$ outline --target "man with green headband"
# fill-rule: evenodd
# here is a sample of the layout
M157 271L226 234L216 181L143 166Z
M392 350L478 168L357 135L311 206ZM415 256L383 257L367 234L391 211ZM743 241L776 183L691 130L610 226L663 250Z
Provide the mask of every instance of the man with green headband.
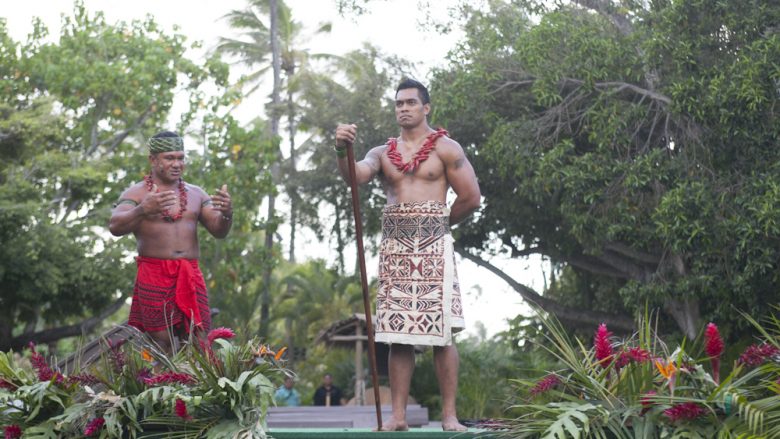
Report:
M195 328L196 335L208 331L210 326L210 311L205 283L198 265L199 250L197 234L197 222L201 223L209 233L218 238L224 238L231 228L233 211L230 197L225 184L211 196L199 187L185 182L181 177L185 167L185 154L182 138L172 131L162 131L148 140L150 172L144 179L124 191L112 212L109 228L113 235L120 236L132 233L136 236L138 253L137 262L138 269L129 319L129 324L149 333L165 350L172 351L169 329L173 328L179 335Z

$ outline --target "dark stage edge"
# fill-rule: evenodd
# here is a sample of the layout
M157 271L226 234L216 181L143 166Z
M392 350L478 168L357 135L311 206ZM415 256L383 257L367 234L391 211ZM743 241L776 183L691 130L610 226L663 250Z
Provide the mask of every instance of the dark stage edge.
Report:
M359 439L391 439L395 438L402 439L450 439L497 438L496 432L471 429L466 432L448 432L432 428L414 428L404 432L375 432L367 428L272 428L268 433L270 437L277 439Z

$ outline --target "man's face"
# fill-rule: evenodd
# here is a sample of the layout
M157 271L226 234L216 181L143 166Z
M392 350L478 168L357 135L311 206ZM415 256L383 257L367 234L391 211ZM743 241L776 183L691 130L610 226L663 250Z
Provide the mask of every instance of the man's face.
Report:
M163 181L176 181L181 178L185 165L185 153L182 151L173 151L171 152L163 152L150 155L150 161L154 174Z
M395 107L395 112L397 121L400 126L404 128L412 128L418 126L425 121L430 109L430 104L423 105L417 88L400 89L396 94Z
M326 387L331 385L332 383L332 377L329 375L325 375L323 378L323 382Z

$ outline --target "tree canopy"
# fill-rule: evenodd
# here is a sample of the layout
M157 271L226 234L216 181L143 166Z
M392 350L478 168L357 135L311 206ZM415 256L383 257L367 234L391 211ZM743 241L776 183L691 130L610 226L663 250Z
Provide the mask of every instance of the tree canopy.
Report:
M432 89L435 117L464 145L475 165L485 199L479 217L458 231L463 255L514 282L479 255L496 248L513 258L535 253L549 257L557 268L557 279L544 296L514 281L517 291L571 324L592 326L609 320L613 329L630 331L635 314L646 306L662 308L666 317L684 334L693 339L705 319L720 322L729 332L746 328L735 309L757 314L778 298L780 191L777 106L780 99L780 37L777 26L780 6L770 2L671 1L613 2L606 0L490 2L485 9L463 8L466 38L449 56L449 65L435 71Z
M228 67L213 57L199 62L189 60L184 36L163 32L151 17L142 21L107 23L102 13L90 14L81 3L77 3L72 17L64 17L61 35L53 42L47 42L47 28L37 20L28 41L19 44L8 35L4 21L0 21L0 147L0 240L0 349L23 346L27 341L48 342L88 331L123 305L132 288L132 239L113 240L105 229L112 204L126 187L140 179L146 167L145 139L165 126L176 95L186 96L190 105L176 129L187 134L192 121L201 121L198 135L207 144L194 150L188 139L190 157L201 170L214 170L208 177L220 182L251 185L255 195L269 188L262 185L264 164L258 151L249 171L234 165L241 153L241 144L262 146L259 135L250 141L231 117L214 117L233 97L226 91ZM192 172L184 177L212 191L215 185L202 174ZM239 205L246 200L237 196Z

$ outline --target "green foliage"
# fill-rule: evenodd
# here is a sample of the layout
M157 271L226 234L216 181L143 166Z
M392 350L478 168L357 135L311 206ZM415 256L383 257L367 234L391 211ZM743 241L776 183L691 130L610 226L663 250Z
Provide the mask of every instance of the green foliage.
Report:
M778 302L777 240L778 132L777 114L780 43L776 30L780 9L776 3L683 0L666 2L584 2L490 1L481 9L463 6L464 40L449 56L450 64L435 71L432 89L435 116L465 148L476 170L485 199L479 217L458 229L458 241L472 251L500 252L517 257L537 252L551 259L561 286L553 282L556 303L567 304L584 321L594 325L604 318L588 315L602 310L627 319L647 305L665 310L660 323L668 331L674 326L691 339L706 318L719 321L730 338L746 337L752 329L732 311L734 307L758 314L765 311L763 304Z
M267 437L266 414L273 401L273 394L287 372L270 349L254 339L240 344L227 341L228 333L212 341L193 339L171 358L159 350L154 343L139 333L131 344L110 347L105 355L95 364L66 376L56 374L50 381L40 381L42 368L49 368L33 360L38 376L14 364L13 353L0 353L0 379L4 384L0 389L0 426L16 425L23 429L25 437L46 437L69 438L84 437L87 428L95 419L103 419L103 425L95 435L104 438L149 438L153 437L182 438L263 438Z
M585 342L571 338L556 319L540 312L539 317L545 329L545 341L539 346L558 359L559 367L540 380L515 379L517 386L516 402L511 408L518 416L507 423L506 437L521 438L568 438L591 437L640 438L671 437L719 438L734 437L773 437L779 432L780 388L777 383L780 369L776 354L760 356L756 362L747 361L748 351L737 361L731 373L718 383L711 373L717 367L721 353L713 358L708 357L701 343L684 344L673 350L658 335L648 319L639 323L640 331L629 339L616 339L605 332L594 337L594 346L589 348ZM776 347L780 341L780 325L775 317L768 321L766 329L747 316L746 321L755 325L766 337L763 342Z
M488 340L483 337L469 337L456 341L460 358L458 391L456 402L459 419L482 420L493 418L501 418L506 416L505 409L510 405L513 390L510 377L534 377L534 371L545 367L546 363L537 363L538 357L517 352L511 344L499 336ZM441 415L441 400L432 351L430 350L418 355L411 387L413 397L422 405L428 408L431 418L436 419Z
M0 254L0 348L16 347L46 334L46 342L82 333L78 324L85 315L99 316L122 305L134 269L125 256L131 248L130 240L113 240L105 231L110 209L121 191L141 177L145 161L144 140L164 125L176 93L190 97L190 102L197 111L206 89L219 90L226 85L227 71L223 64L208 59L201 65L187 59L184 36L164 33L151 17L143 21L107 23L102 13L89 14L82 3L76 2L73 15L64 17L60 36L49 43L46 26L37 20L27 41L19 44L9 37L3 21L0 26L0 124L0 239L3 243ZM42 332L59 326L68 330ZM84 328L89 331L100 319Z
M252 270L258 266L273 266L277 254L261 250L263 237L258 210L262 197L272 190L268 170L275 158L272 143L261 121L243 128L232 117L219 115L238 98L238 92L227 90L228 66L212 56L197 64L186 57L185 37L163 33L153 19L108 24L101 13L89 14L82 3L77 3L72 17L64 17L62 32L56 43L45 43L46 28L38 21L29 40L22 45L11 40L0 23L0 50L9 55L0 62L0 151L0 236L4 244L0 250L0 305L0 347L19 346L46 328L78 322L84 315L97 314L113 301L110 310L122 305L135 270L128 256L133 250L133 238L109 239L105 230L111 205L123 190L141 178L146 167L145 139L163 127L176 94L190 101L176 130L197 135L198 143L186 141L190 170L184 178L211 193L225 183L234 197L235 217L230 241L216 242L209 238L201 241L204 266L215 306L231 311L230 296L240 308L257 282ZM78 329L62 336L81 334ZM225 257L246 254L251 257Z
M393 105L387 93L401 77L407 66L403 61L384 56L374 48L368 47L345 55L333 69L317 75L311 74L301 80L301 98L304 103L300 124L301 128L311 132L311 137L301 148L301 154L311 153L307 167L298 171L291 184L304 201L300 206L300 220L302 224L312 229L319 238L332 237L341 270L345 270L343 254L346 246L354 238L354 222L349 188L338 173L335 154L333 150L333 133L337 123L355 123L358 127L358 137L354 146L356 159L361 160L371 148L385 143L389 135L397 130L393 116ZM380 229L381 210L385 203L384 191L376 180L359 188L364 232L367 237L376 234ZM333 220L329 222L322 212L328 212ZM367 240L366 245L372 250L371 241ZM345 80L335 80L343 75Z

